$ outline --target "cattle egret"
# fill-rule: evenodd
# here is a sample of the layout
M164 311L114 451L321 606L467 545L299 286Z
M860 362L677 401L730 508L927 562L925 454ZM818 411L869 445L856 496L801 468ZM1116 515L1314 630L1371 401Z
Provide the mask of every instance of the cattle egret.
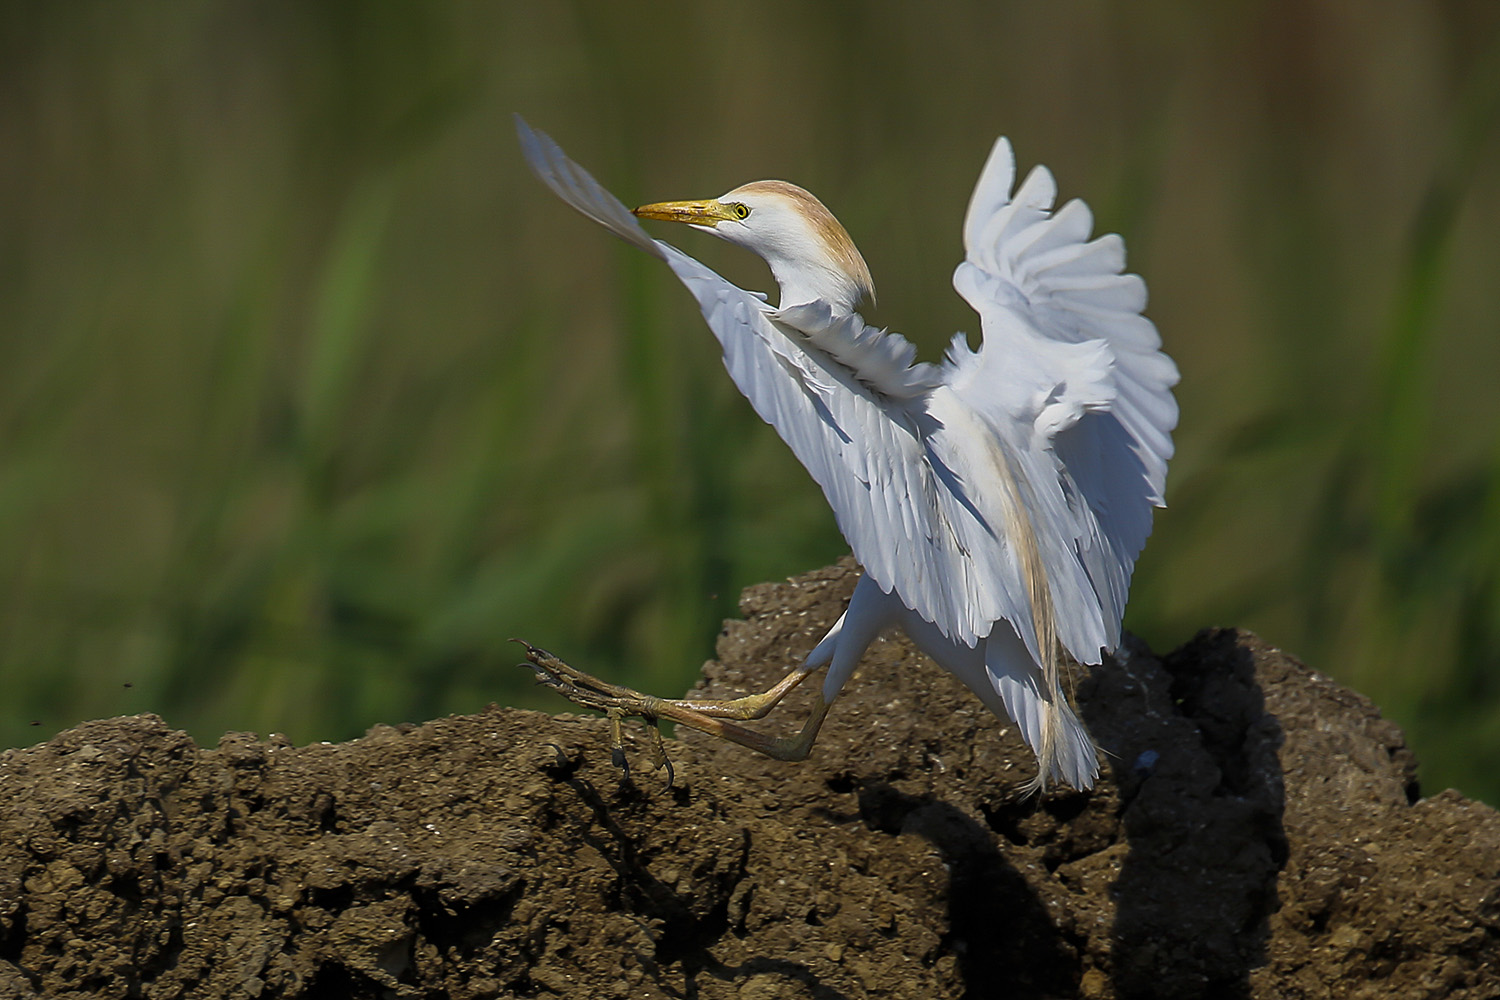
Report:
M1064 693L1062 677L1070 661L1093 666L1117 646L1132 572L1162 498L1178 411L1171 389L1179 378L1145 309L1146 284L1126 272L1123 240L1115 234L1091 239L1092 213L1077 199L1052 211L1056 188L1049 171L1038 165L1013 193L1016 161L1005 137L994 143L969 202L954 287L980 316L984 344L975 352L958 333L940 364L915 363L915 347L900 335L867 326L855 307L874 293L870 272L846 231L816 197L785 181L755 181L712 199L625 207L547 137L516 118L521 144L530 167L562 200L627 242L664 261L693 294L722 349L729 374L760 416L773 426L820 485L863 572L846 611L798 667L766 692L732 700L661 699L601 681L528 644L528 658L542 680L576 703L609 713L619 762L621 718L667 719L789 761L806 758L826 714L868 646L884 630L899 625L922 651L965 683L999 718L1012 718L1039 761L1032 789L1057 779L1087 790L1100 770L1095 745ZM640 227L638 218L686 224L759 254L780 287L779 301L742 289ZM824 665L828 669L811 716L796 737L773 738L738 723L763 717L793 688Z

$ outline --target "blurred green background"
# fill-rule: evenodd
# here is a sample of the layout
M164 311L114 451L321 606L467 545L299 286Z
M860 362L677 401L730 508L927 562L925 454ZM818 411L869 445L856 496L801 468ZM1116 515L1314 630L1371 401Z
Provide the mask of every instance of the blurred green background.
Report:
M350 738L371 725L475 710L491 700L561 711L565 704L532 687L508 638L520 634L602 674L668 693L688 686L743 586L827 564L845 551L818 490L732 387L689 298L668 272L568 211L524 171L509 115L522 112L628 202L714 195L751 178L787 177L819 193L863 248L881 294L870 320L907 333L934 359L952 331L978 325L949 286L967 194L994 136L1009 134L1024 168L1040 161L1127 241L1182 379L1182 418L1166 510L1140 564L1127 625L1164 651L1210 624L1245 625L1373 698L1408 730L1430 791L1449 785L1500 803L1500 323L1500 3L818 3L507 4L102 3L7 4L0 40L0 745L29 744L86 718L154 710L208 742L226 729L285 732L297 741ZM669 236L737 281L767 287L761 263L686 230Z

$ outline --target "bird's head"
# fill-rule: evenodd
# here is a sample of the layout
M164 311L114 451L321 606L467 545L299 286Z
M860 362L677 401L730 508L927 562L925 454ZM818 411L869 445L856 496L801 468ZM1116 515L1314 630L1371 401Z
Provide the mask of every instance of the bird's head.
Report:
M747 183L715 199L657 203L634 208L634 214L642 218L685 223L755 252L765 260L780 288L782 308L822 299L837 313L852 313L861 298L874 299L873 282L865 262L842 225L816 197L796 185L775 179Z

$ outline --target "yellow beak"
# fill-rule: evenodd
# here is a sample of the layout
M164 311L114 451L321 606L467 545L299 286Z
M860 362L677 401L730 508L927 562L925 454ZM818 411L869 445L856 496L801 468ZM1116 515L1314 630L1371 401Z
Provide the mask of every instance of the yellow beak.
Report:
M665 202L646 205L633 209L633 214L640 218L712 227L721 222L735 219L731 207L713 199L705 200Z

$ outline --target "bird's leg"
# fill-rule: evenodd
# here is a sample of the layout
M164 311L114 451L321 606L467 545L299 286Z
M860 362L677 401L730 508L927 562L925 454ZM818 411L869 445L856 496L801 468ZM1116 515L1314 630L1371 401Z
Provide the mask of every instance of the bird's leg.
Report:
M525 643L528 659L540 682L576 704L605 712L612 719L612 751L623 746L617 730L619 718L636 715L651 721L665 719L757 751L777 759L793 761L806 758L830 707L820 694L815 709L801 731L794 737L772 737L730 722L762 718L814 669L803 664L765 692L736 699L715 700L663 699L600 680L569 665L545 651Z
M667 705L690 710L709 717L748 721L763 718L789 693L818 668L803 663L765 691L732 699L653 699ZM514 640L526 647L528 659L538 674L539 681L560 691L566 686L608 697L632 700L641 700L649 697L633 689L606 682L573 667L546 651L519 640ZM570 700L592 707L598 706L580 701L565 694Z
M794 669L774 685L763 692L732 699L664 699L668 704L693 711L709 717L742 721L757 720L765 717L795 688L817 668L803 664Z
M628 781L630 777L629 764L624 750L623 729L623 720L626 716L625 709L617 707L607 708L606 713L610 723L611 741L611 762L622 771L624 780Z
M670 760L667 755L663 739L660 730L659 722L653 718L646 718L646 723L648 728L653 758L653 770L659 770L665 768L667 772L667 789L671 790L675 777L675 772Z

